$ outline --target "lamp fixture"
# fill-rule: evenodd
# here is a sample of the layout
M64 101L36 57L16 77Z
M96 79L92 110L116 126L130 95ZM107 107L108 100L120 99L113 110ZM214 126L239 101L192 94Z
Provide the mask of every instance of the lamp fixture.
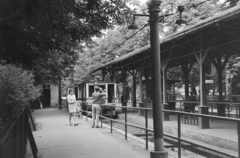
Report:
M134 21L136 21L135 17L138 16L142 16L149 17L149 15L143 14L133 14L133 16L132 25L131 23L128 27L128 29L139 29L138 25L136 25L136 22ZM166 14L164 15L158 16L157 20L159 21L157 22L163 22L164 24L164 17L169 16L174 14Z
M136 21L135 17L138 16L142 16L149 17L149 15L143 14L133 14L133 18L132 23L133 24L129 25L128 29L139 29L138 25L136 25Z
M139 29L138 25L136 25L135 19L136 21L134 14L133 17L132 24L128 26L128 29Z
M180 16L178 20L177 19L175 23L179 25L186 24L187 23L185 19L184 21L182 18L182 13L185 9L184 6L178 6L178 11L180 12Z

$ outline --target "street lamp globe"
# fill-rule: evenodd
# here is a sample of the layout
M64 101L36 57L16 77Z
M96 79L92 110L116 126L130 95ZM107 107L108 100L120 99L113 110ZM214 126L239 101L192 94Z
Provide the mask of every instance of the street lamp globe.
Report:
M137 25L133 23L134 24L129 25L128 29L134 29L132 30L136 29L139 29L138 25Z
M160 6L162 2L161 0L147 0L146 3L149 8L151 8L155 6Z

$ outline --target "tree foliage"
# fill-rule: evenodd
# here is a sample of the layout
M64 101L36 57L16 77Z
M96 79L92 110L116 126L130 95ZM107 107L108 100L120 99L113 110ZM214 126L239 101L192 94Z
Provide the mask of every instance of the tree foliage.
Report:
M232 89L232 93L235 94L240 94L240 81L239 83L240 79L240 56L238 55L233 55L229 60L229 61L226 67L226 72L229 78Z
M38 76L50 76L47 74L42 74L45 72L38 73L40 69L51 71L56 71L60 72L63 67L61 64L54 65L52 64L65 61L66 66L74 63L77 58L78 43L84 41L90 42L92 36L101 36L102 34L101 30L114 27L112 25L122 24L132 11L127 6L125 0L113 1L89 0L23 0L0 0L0 55L1 57L0 62L3 64L11 63L26 68L24 69L34 70ZM58 61L49 62L55 59Z
M5 111L5 113L6 117L10 117L19 110L17 109L25 105L31 100L32 100L37 97L37 92L34 86L34 78L33 80L34 75L31 72L23 70L22 68L18 68L10 65L6 65L4 66L0 65L0 79L1 77L0 84L0 109Z
M103 38L97 38L94 43L89 45L85 45L85 49L81 51L79 60L78 61L79 68L77 72L80 76L84 76L88 74L91 70L107 63L126 54L144 46L148 45L150 41L149 36L150 31L148 26L144 28L145 24L148 22L148 17L136 17L136 22L140 29L145 28L140 31L138 30L136 31L128 30L127 26L131 23L132 15L131 15L128 20L126 25L117 26L108 30L104 31L104 35ZM169 16L164 16L164 20L160 24L159 22L160 38L165 37L175 32L180 30L189 25L192 25L202 20L212 16L217 13L231 6L238 5L232 1L230 1L225 3L221 1L217 0L211 0L207 1L197 0L192 1L186 0L176 1L172 0L168 1L162 1L161 8L161 15L165 15L170 14ZM186 20L186 25L176 25L175 23L180 15L177 8L180 5L184 6L183 19ZM148 14L148 8L146 4L132 8L135 13L144 14ZM130 36L136 33L133 37ZM181 71L178 73L173 73L176 74L181 73ZM179 75L183 77L183 74ZM174 78L176 76L171 76Z

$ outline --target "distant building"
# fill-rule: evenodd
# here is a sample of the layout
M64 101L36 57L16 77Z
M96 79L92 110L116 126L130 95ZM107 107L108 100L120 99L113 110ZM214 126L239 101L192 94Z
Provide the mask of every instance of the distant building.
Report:
M44 103L43 103L45 108L54 107L59 107L58 98L59 100L59 89L57 83L56 85L52 84L44 84L42 85L38 85L37 87L40 91L41 92L43 93Z

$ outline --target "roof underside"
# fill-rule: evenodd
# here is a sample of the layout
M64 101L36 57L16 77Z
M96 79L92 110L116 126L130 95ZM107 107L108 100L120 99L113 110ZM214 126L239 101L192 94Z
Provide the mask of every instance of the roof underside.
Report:
M196 63L196 55L202 51L208 53L209 53L213 56L217 53L238 53L240 44L240 6L237 6L222 12L208 19L199 21L197 24L190 26L179 32L173 34L161 40L160 41L160 48L162 64L168 62L168 67L174 67L182 65L188 63ZM132 52L119 58L104 65L92 71L95 72L100 70L111 71L125 70L148 69L151 65L151 50L149 45L142 48Z

